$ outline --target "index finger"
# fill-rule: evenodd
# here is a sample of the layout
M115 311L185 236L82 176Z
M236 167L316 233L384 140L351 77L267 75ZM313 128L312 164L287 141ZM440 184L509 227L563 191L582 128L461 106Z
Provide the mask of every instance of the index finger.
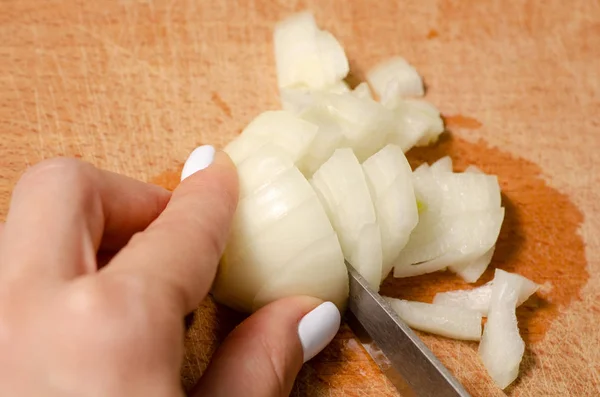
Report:
M184 313L193 310L209 291L215 276L217 267L225 246L238 199L238 181L236 169L229 157L223 152L217 152L212 162L207 168L200 170L183 181L173 193L170 201L163 213L143 232L134 236L103 271L105 275L115 274L128 275L147 280L154 288L158 287L170 297L174 296L178 299ZM192 155L187 165L196 162L202 166L210 161L206 155L196 158ZM211 149L196 152L213 155Z

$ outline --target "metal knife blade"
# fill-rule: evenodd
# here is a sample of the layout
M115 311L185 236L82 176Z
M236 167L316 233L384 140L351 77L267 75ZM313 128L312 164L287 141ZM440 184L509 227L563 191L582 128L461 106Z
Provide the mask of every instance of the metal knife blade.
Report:
M366 281L347 261L350 283L349 313L347 317L350 327L354 330L361 328L367 333L389 362L389 366L385 365L382 369L402 394L429 397L471 397L460 383L443 365L412 330L405 324L382 297L371 289ZM361 325L357 328L356 320Z

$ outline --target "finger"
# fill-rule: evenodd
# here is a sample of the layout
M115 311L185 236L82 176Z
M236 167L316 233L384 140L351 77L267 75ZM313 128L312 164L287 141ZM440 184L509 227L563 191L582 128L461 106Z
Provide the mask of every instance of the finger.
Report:
M107 276L123 275L145 280L156 289L156 294L165 294L165 299L177 299L183 315L194 309L207 294L214 278L219 260L222 254L238 199L238 181L235 166L224 152L215 153L211 146L204 146L193 152L185 167L188 171L192 168L198 171L185 180L174 191L168 206L157 220L145 231L133 237L127 246L121 250L108 266L101 271Z
M208 396L219 397L234 396L257 397L282 397L290 394L294 381L303 363L315 356L333 339L340 326L340 314L335 305L330 302L322 303L317 299L306 297L292 297L280 300L264 307L248 318L230 334L215 355L200 381L192 393L193 397Z
M47 279L65 279L96 270L95 254L103 238L107 249L114 249L126 243L132 235L148 226L161 212L169 200L170 193L164 189L109 172L100 170L89 164L73 159L54 159L42 162L28 170L15 187L2 238L0 257L5 277L37 277Z

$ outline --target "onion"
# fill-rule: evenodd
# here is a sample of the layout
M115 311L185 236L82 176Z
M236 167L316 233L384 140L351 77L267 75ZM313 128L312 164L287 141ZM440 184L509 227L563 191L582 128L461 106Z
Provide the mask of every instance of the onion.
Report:
M332 233L311 244L297 257L291 260L281 272L275 273L264 284L254 299L253 306L253 312L271 302L290 295L305 295L319 297L323 300L332 302L343 311L345 307L349 289L347 270L336 233Z
M235 163L238 164L259 149L268 143L279 146L294 162L305 155L317 133L318 127L301 119L289 112L285 111L268 111L261 114L251 121L238 137L227 145L224 149Z
M389 102L398 98L414 96L424 96L424 89L422 80L416 69L412 66L402 57L395 57L379 64L367 73L367 80L373 89L381 99L384 104Z
M343 94L323 93L319 93L319 104L327 108L333 117L340 122L344 138L343 147L348 147L352 149L357 157L361 162L382 148L387 144L389 134L393 127L393 120L390 113L380 104L369 98L359 98L351 93Z
M322 89L332 85L345 78L349 70L349 64L342 46L330 33L319 29L312 14L308 12L302 12L293 15L277 24L274 33L275 60L277 68L278 86L282 88L305 86L312 89Z
M388 145L365 161L362 166L371 193L371 197L374 204L378 223L380 228L383 256L381 280L385 279L392 269L394 259L399 255L400 251L406 244L412 231L418 223L417 205L412 184L412 174L410 166L400 147L393 145Z
M476 311L463 308L403 300L386 297L392 308L398 315L403 320L412 328L431 333L455 339L477 341L481 340L482 330L482 315Z
M336 150L329 160L322 165L315 173L310 181L328 215L331 222L338 235L344 256L350 263L369 283L374 290L379 290L382 271L382 251L381 236L369 190L361 165L351 149L346 148Z
M268 175L270 182L253 184L259 187L240 200L234 218L228 243L223 256L213 289L213 294L218 301L239 310L248 312L252 310L255 297L265 287L265 283L282 270L294 265L300 269L311 265L313 259L311 249L319 241L329 242L329 247L321 249L323 262L333 267L344 266L338 239L325 239L335 233L324 210L315 193L306 179L297 168L291 167L276 176ZM338 291L344 291L347 280L342 277L328 287ZM348 297L334 297L340 303ZM328 294L322 295L323 299L334 299ZM246 162L252 162L249 157Z
M436 294L432 303L443 305L461 307L473 310L480 312L483 316L487 316L492 295L494 280L493 280L481 286L470 290L459 290L440 293ZM539 285L528 279L518 274L509 273L511 281L519 285L518 293L518 297L516 305L518 307L522 304L539 289Z
M487 320L479 347L479 355L488 372L496 384L503 389L512 383L518 375L520 363L523 356L525 345L519 333L516 314L516 310L523 285L523 278L506 272L500 269L496 269L492 288Z
M438 110L431 104L422 100L414 100L407 99L403 100L395 100L385 105L393 115L395 128L390 140L390 142L399 145L406 152L415 146L425 146L430 144L436 142L440 135L444 130L444 123Z

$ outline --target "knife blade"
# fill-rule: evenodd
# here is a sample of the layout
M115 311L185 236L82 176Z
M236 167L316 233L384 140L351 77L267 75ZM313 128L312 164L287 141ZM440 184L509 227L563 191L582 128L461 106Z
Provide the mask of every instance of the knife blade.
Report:
M350 282L350 289L347 318L349 326L364 339L367 334L385 357L384 364L376 353L374 359L403 396L410 395L428 397L471 397L460 383L427 347L408 325L401 320L385 299L371 289L366 280L346 261ZM370 344L368 351L373 356L373 348Z

